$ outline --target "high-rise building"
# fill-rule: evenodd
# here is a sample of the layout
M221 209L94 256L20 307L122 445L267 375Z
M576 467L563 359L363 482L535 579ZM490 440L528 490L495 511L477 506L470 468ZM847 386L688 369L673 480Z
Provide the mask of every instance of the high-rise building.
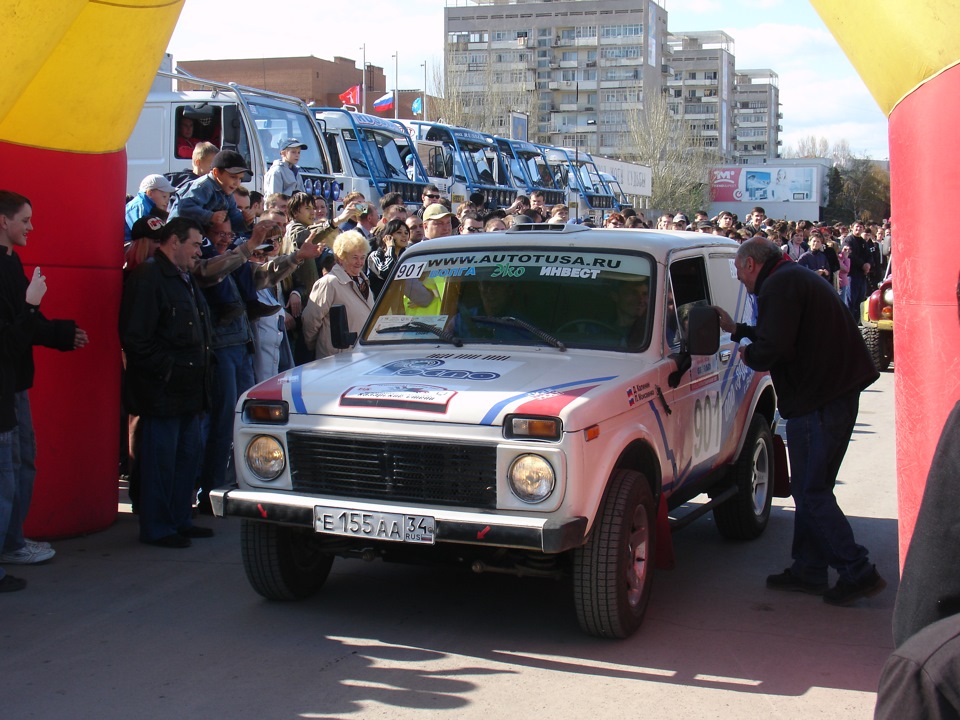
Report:
M664 57L668 13L652 0L463 0L445 8L447 121L490 132L509 134L511 110L529 115L529 139L558 146L573 147L605 155L620 155L629 143L628 116L642 106L644 93L661 92L666 68Z
M736 156L738 164L762 164L780 157L780 146L783 142L780 138L782 114L779 108L778 75L770 69L757 69L755 70L738 70L736 76L735 104L736 138Z
M721 31L672 33L668 36L669 70L667 81L668 107L674 116L683 120L692 137L699 138L705 148L715 151L722 162L730 162L734 157L734 136L735 53L733 37Z

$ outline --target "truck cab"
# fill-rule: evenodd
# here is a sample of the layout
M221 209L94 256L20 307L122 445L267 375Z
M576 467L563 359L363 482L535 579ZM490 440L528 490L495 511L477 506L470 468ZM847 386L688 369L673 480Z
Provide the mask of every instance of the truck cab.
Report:
M199 79L185 74L160 71L157 75L196 89L161 90L149 93L136 125L127 143L127 193L137 194L140 181L147 175L157 173L176 179L191 173L193 145L198 141L212 142L218 149L234 149L243 156L253 173L246 185L253 190L262 191L264 175L272 163L280 157L280 147L289 138L297 138L308 147L301 152L299 163L306 191L334 201L340 194L340 187L330 173L330 161L310 112L302 100L281 94L235 84ZM191 126L192 136L186 139L182 133L185 125Z
M543 192L546 208L566 203L566 193L558 187L543 152L542 148L532 143L495 136L496 141L509 168L513 185L519 190L525 191L528 195L535 191Z
M359 190L370 202L377 202L385 193L399 192L407 206L414 207L420 204L422 188L428 181L426 172L406 130L402 125L389 120L343 108L312 108L321 135L325 140L332 164L332 174L342 186L344 194Z
M506 208L512 204L518 191L511 183L510 175L500 149L492 135L463 128L422 121L403 121L415 141L426 141L439 144L442 149L442 173L454 210L474 193L483 193L488 209ZM433 182L434 170L439 170L428 165L427 170Z
M619 208L612 192L603 179L592 157L589 153L576 149L542 146L544 152L557 184L565 190L572 218L583 218L590 215L598 223L602 222L605 215Z
M672 528L711 512L722 536L744 540L760 538L767 524L783 449L773 441L776 400L770 377L746 367L731 336L720 331L717 304L741 322L755 319L755 303L735 277L735 242L702 234L640 230L593 230L580 225L525 224L506 232L447 237L412 245L401 257L358 338L332 331L335 345L349 350L286 372L247 391L237 403L234 438L238 484L210 493L215 515L242 518L242 555L247 577L255 591L270 599L305 598L321 590L335 557L440 563L475 574L488 572L572 580L577 618L587 634L624 638L640 627L651 591L655 564L669 564Z

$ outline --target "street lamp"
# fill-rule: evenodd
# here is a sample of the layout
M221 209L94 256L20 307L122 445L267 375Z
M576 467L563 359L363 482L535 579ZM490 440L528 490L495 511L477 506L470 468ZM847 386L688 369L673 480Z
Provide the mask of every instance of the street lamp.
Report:
M362 105L362 112L366 115L366 85L367 63L365 57L365 51L366 49L365 44L361 46L362 56L361 85L360 85Z

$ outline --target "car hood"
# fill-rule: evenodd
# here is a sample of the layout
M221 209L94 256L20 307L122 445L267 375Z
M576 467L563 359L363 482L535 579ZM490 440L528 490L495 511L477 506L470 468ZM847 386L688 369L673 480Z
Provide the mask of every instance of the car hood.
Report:
M294 368L249 390L245 399L287 400L291 413L484 425L500 425L505 414L518 413L561 417L567 430L577 430L591 423L584 410L587 399L624 391L628 381L643 372L646 364L640 355L570 351L563 353L553 348L538 348L518 352L511 349L489 348L478 352L437 352L435 348L413 349L409 347L371 352L360 349ZM625 408L630 398L622 397Z

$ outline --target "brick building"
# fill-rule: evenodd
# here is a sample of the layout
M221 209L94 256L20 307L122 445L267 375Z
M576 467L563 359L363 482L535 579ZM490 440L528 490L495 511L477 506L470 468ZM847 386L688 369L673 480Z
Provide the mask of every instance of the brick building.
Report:
M361 83L361 71L352 59L336 57L331 61L310 56L303 57L178 61L178 66L197 77L224 82L231 82L299 97L309 104L338 107L342 105L339 95L351 87ZM383 68L368 63L366 75L367 101L368 111L372 109L373 101L382 96L386 91L386 81Z

